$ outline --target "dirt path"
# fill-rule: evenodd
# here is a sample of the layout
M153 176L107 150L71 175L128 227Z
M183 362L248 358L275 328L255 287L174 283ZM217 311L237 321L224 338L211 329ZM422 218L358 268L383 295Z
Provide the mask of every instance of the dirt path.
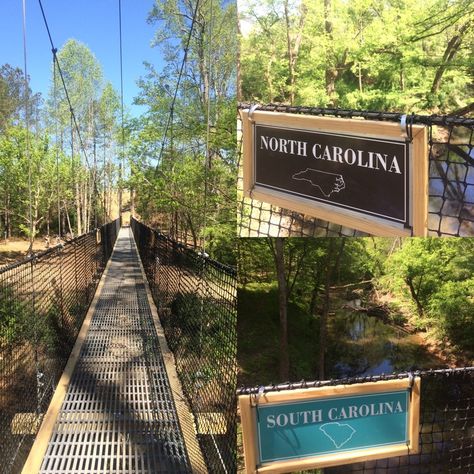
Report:
M11 238L6 243L4 239L0 240L0 268L5 265L7 265L17 260L19 260L25 257L29 246L29 241L25 239L17 238ZM33 250L36 251L41 251L46 249L46 245L44 239L36 239L34 243Z

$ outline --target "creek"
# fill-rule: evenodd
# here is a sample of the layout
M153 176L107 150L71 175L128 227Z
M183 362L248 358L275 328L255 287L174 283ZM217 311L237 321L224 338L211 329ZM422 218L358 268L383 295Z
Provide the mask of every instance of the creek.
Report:
M341 307L334 312L329 318L328 337L327 366L329 370L328 375L334 378L385 374L410 370L437 368L445 365L440 359L427 350L420 335L410 333L403 329L389 324L378 318L359 311L354 311L349 308Z

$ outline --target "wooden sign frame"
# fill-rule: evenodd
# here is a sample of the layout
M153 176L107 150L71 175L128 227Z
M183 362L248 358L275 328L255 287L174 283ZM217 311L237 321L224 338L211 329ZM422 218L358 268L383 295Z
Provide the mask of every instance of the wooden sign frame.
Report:
M243 188L244 196L331 222L377 236L427 236L428 202L428 152L426 127L421 125L412 125L412 141L410 145L409 178L409 199L410 205L408 211L410 227L386 219L288 193L255 184L255 156L254 151L255 125L278 127L282 129L332 133L363 138L375 138L403 142L403 134L399 123L394 123L355 119L345 119L272 112L255 110L250 117L249 110L241 110L243 137Z
M243 439L244 454L246 473L286 473L299 470L328 467L383 458L413 454L419 452L419 421L421 381L419 377L362 383L350 385L342 385L264 393L258 398L254 395L239 395L239 402ZM399 390L410 389L410 405L408 429L410 443L361 449L337 453L327 454L281 461L277 461L259 465L256 414L256 405L272 404L284 402L309 401L321 398L356 395L368 395Z

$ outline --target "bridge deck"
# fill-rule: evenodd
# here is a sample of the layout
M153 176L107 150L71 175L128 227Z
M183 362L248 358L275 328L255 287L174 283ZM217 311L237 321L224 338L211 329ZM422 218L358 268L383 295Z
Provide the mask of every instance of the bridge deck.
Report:
M128 229L121 229L103 285L98 297L88 330L57 418L40 469L40 474L61 473L159 473L192 472L191 465L164 361L135 246Z

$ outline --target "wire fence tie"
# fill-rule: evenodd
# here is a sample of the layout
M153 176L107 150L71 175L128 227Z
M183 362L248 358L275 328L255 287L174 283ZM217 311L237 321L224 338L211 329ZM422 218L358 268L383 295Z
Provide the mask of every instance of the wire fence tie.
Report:
M254 122L253 117L253 113L259 108L259 104L252 104L249 109L248 118L251 122Z
M415 378L413 372L409 372L408 376L409 378L409 384L410 400L412 396L412 391L414 383Z
M400 126L404 138L411 143L413 140L413 136L412 132L413 122L414 115L412 113L409 117L405 114L403 114L400 118Z
M259 403L259 400L264 393L265 389L266 388L262 385L263 386L259 386L257 393L253 394L252 398L251 396L251 400L252 406L253 406L257 407Z

